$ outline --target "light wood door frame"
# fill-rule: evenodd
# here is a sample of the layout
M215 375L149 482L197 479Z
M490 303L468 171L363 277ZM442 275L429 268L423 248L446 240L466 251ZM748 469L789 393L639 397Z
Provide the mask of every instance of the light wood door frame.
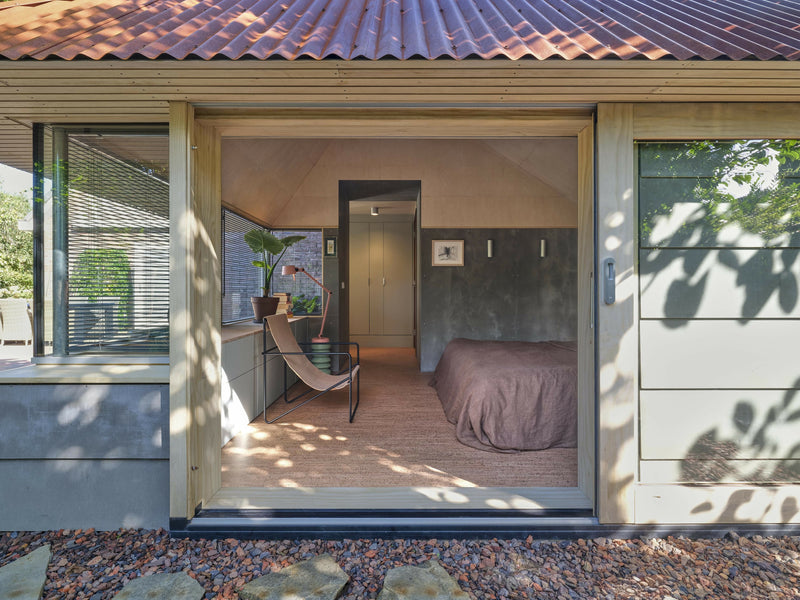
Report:
M362 111L326 109L298 111L294 109L265 109L242 116L233 108L227 110L199 108L182 102L171 103L171 227L173 232L171 302L170 421L170 518L179 519L191 518L197 505L220 491L219 447L209 446L215 429L219 433L219 411L202 399L216 388L219 399L219 360L221 348L220 319L202 303L219 302L219 256L210 237L219 227L221 194L217 187L220 164L219 139L223 137L312 138L370 138L479 139L573 137L579 140L579 299L579 402L578 423L579 487L562 489L565 497L583 497L587 507L595 507L595 401L594 320L593 316L594 230L591 217L594 213L594 140L593 111L524 109L449 109L445 112L420 109L393 109ZM192 173L201 164L211 172L205 180ZM538 490L551 502L556 488L528 488ZM199 131L207 134L202 148L193 141ZM340 247L346 242L340 230ZM453 505L448 508L475 508Z
M195 122L193 106L184 102L171 102L170 107L170 282L170 520L192 518L197 506L209 500L221 488L221 317L220 298L221 274L220 251L221 159L220 136L214 129Z

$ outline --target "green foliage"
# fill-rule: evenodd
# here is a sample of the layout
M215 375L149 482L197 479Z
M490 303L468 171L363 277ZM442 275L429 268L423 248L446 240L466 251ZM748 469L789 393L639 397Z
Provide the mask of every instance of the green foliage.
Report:
M118 298L118 308L115 316L118 324L123 327L128 325L132 291L131 270L128 256L125 250L116 248L93 248L82 251L70 275L70 288L71 296L85 297L91 302L96 302L101 298Z
M272 277L275 269L288 248L307 237L297 235L280 238L261 228L256 228L245 233L244 240L253 252L261 255L261 259L252 261L253 266L264 269L264 284L262 288L264 296L268 296ZM274 261L269 260L269 257L278 256Z
M33 241L31 232L18 230L18 221L24 218L30 210L30 203L24 194L11 194L0 191L0 297L8 297L31 298L33 285Z
M672 214L676 203L696 204L697 208L673 237L674 241L687 240L694 235L700 235L699 245L712 245L724 227L735 224L741 231L760 236L767 247L779 244L782 237L800 235L800 140L741 140L737 141L707 141L684 143L646 144L643 150L641 172L650 192L662 201L644 206L641 220L641 238L648 241L656 219Z
M314 296L308 299L305 294L301 294L298 296L292 296L292 311L294 315L312 314L315 312L317 304L319 300L320 296Z

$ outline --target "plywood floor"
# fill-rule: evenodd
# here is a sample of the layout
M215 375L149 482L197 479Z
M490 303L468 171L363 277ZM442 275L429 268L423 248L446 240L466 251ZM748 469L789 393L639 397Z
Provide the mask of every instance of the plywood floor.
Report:
M255 419L244 432L229 442L222 450L222 487L385 487L426 486L465 487L573 487L577 485L577 449L553 449L512 454L491 453L467 447L456 440L453 425L447 422L434 389L427 385L431 374L418 372L412 349L362 349L361 405L353 423L347 423L347 391L327 394L272 425L265 424L262 416Z

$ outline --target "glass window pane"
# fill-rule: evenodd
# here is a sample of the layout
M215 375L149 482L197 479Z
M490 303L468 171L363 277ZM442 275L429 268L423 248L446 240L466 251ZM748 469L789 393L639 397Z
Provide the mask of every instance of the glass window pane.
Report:
M44 337L45 354L70 355L106 353L117 354L167 354L169 349L169 193L168 138L166 131L121 133L107 132L78 133L55 128L52 137L53 191L45 197Z
M263 276L262 270L251 263L258 257L250 249L244 240L245 233L261 226L227 209L223 209L222 240L223 263L222 268L223 287L222 306L222 323L229 323L253 319L253 312L250 297L262 295Z

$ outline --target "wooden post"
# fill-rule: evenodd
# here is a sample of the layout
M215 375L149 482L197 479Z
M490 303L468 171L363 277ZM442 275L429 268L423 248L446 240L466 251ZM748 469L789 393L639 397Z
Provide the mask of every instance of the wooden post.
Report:
M602 524L634 522L634 491L637 467L636 411L638 390L637 275L635 264L636 235L634 177L633 109L632 104L599 104L597 120L597 161L598 179L597 202L597 262L595 272L602 278L602 261L612 257L616 262L616 302L608 306L602 299L602 281L598 281L597 341L598 395L598 518Z
M171 236L170 259L170 518L174 520L190 519L198 506L209 499L221 486L221 430L219 408L221 392L220 233L220 138L213 129L195 124L193 106L183 102L171 102L170 107L170 226Z

